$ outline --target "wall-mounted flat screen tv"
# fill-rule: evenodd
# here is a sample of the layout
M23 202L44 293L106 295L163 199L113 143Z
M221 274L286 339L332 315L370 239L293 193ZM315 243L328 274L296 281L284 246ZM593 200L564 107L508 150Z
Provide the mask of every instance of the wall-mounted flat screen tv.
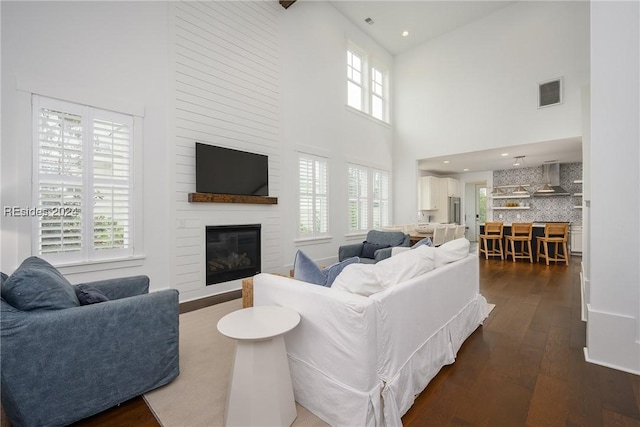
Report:
M205 144L196 142L196 193L211 193L241 195L247 195L268 196L268 156Z

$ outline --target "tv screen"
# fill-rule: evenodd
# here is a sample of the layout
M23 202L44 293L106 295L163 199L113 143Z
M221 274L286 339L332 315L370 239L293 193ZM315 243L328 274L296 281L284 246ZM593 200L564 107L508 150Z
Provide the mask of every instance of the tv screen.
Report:
M268 196L268 156L200 143L196 143L196 193L216 193L223 194Z

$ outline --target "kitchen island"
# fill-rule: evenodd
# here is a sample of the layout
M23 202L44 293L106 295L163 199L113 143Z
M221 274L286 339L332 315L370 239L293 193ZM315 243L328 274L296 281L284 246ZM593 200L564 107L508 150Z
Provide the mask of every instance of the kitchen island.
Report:
M545 226L546 222L534 222L532 230L532 241L531 239L532 253L534 262L537 261L537 252L538 248L537 241L536 237L543 237L544 235ZM511 235L511 223L503 223L503 236L504 236ZM549 245L549 252L550 256L554 256L555 252L555 245ZM506 239L503 237L503 247L506 254L507 243ZM480 233L483 234L484 232L484 224L480 224ZM568 250L569 254L572 251ZM550 220L549 223L553 223ZM570 240L568 238L568 243Z

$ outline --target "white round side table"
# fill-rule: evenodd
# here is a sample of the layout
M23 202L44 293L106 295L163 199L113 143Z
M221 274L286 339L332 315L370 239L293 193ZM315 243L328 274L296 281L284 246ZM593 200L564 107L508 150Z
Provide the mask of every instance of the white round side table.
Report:
M219 320L217 327L220 333L237 341L225 416L225 426L288 426L292 424L297 415L284 339L283 335L297 326L300 321L300 315L292 309L276 306L257 306L239 310L228 314Z

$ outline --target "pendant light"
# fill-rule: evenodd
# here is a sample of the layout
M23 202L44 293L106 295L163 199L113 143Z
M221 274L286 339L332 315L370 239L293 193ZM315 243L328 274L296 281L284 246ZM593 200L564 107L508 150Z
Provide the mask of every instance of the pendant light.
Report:
M528 192L522 185L518 185L518 186L513 192L513 194L528 194Z

